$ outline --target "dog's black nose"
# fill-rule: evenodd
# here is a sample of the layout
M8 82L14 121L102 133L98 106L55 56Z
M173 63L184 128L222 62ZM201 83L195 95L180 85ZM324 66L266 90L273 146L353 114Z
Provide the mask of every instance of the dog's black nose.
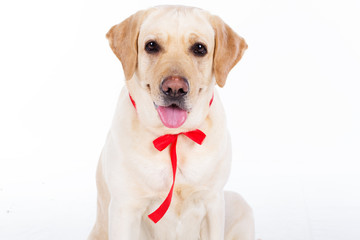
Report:
M189 85L187 79L183 77L177 76L170 76L166 78L165 78L161 84L161 91L167 96L172 98L176 98L184 96L188 93L189 89Z

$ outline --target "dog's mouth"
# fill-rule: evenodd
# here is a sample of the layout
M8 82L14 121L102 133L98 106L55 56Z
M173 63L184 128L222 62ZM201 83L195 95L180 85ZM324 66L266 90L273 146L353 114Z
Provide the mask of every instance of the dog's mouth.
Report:
M188 112L176 104L172 104L168 106L159 106L154 103L156 109L161 120L164 125L165 126L169 128L177 128L183 125L187 118Z

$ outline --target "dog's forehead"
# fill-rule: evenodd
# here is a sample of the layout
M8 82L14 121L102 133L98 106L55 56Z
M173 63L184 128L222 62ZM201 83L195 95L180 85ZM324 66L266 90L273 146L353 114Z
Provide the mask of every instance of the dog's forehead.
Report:
M206 39L207 41L211 41L214 37L215 33L209 20L209 16L206 12L199 9L193 9L161 8L153 11L145 18L142 24L140 29L140 33L141 37L145 37L149 35L157 35L186 36L189 38L196 36Z

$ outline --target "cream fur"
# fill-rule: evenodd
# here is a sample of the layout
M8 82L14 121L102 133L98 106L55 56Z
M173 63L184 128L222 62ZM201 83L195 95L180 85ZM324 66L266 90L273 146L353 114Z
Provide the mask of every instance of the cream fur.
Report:
M227 130L224 109L215 88L214 65L215 48L219 23L219 19L202 10L194 8L165 6L154 8L137 13L122 23L113 27L108 34L111 47L122 63L128 79L120 95L112 124L100 158L97 173L98 209L96 222L88 240L136 240L140 239L167 240L177 239L182 240L235 240L252 240L254 236L254 226L251 209L237 193L224 192L223 188L228 178L231 164L231 147L230 138ZM190 90L186 105L190 110L186 122L179 129L170 129L163 126L154 107L154 103L161 105L159 86L162 78L169 75L183 75L189 80ZM152 141L162 135L201 129L207 136L201 147L184 136L179 136L177 147L178 166L173 198L169 210L156 225L147 216L159 206L166 197L172 182L172 173L169 153L168 149L160 152L153 147ZM130 23L138 27L137 37L136 57L119 49L127 41L132 41L133 35L126 38L118 31L128 31ZM188 48L198 40L207 45L208 53L205 57L201 58L192 55ZM161 44L164 50L155 56L149 56L144 50L144 44L149 40L155 40ZM229 71L241 57L243 53L235 51L232 63L223 60ZM229 32L241 51L242 39L233 32ZM129 98L129 92L136 102L137 108L133 107ZM215 96L211 108L208 103L215 91ZM135 69L133 63L127 57L136 59ZM131 42L128 48L134 46Z

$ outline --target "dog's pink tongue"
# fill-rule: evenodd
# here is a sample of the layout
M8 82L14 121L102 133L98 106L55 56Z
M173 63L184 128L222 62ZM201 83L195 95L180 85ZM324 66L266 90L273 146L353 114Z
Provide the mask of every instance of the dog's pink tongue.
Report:
M162 122L166 127L171 128L177 128L181 126L185 121L187 117L187 113L186 111L176 107L167 107L159 106L157 109L157 111Z

